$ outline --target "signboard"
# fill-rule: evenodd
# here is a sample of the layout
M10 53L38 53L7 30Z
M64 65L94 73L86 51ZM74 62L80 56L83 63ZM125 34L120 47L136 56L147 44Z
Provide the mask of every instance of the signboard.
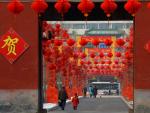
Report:
M20 36L11 28L9 31L0 38L0 52L11 64L15 62L14 61L18 59L25 51L29 46L22 38L21 36Z

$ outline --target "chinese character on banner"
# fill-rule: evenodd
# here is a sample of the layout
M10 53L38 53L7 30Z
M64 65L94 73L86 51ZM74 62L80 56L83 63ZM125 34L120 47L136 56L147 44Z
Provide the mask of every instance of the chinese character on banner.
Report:
M13 28L10 28L10 30L0 38L0 54L2 54L11 64L19 58L19 56L21 56L29 46L23 39L24 38L22 38L15 32Z

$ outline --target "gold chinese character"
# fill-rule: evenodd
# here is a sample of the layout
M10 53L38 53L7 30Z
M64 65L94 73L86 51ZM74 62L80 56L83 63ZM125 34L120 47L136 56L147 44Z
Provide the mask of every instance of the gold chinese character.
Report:
M16 55L16 44L18 43L19 39L17 38L12 39L9 35L8 38L4 40L2 40L6 43L1 47L3 48L7 46L8 46L8 51L7 55L11 54L11 53L15 55Z

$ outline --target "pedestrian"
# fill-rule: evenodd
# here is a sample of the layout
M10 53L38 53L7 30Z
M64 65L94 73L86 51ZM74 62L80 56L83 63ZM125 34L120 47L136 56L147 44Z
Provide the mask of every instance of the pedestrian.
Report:
M85 86L83 89L83 94L85 98L87 93L87 88Z
M66 101L68 98L68 97L65 87L62 87L60 91L59 92L59 96L58 94L59 103L58 101L60 108L61 106L62 111L63 110L65 109Z
M91 86L90 85L89 89L90 99L93 95L93 87Z
M93 90L93 94L96 99L97 94L97 90L98 90L96 86L95 86Z
M78 96L76 92L73 98L72 99L72 103L74 111L75 109L76 111L79 103L79 101Z

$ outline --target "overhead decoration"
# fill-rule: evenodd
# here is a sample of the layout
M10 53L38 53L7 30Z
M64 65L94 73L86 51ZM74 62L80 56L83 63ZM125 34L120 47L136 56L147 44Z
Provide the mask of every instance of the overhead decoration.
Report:
M95 58L95 54L93 53L91 53L90 56L91 58Z
M31 7L35 12L40 13L44 13L45 11L48 7L48 4L44 1L46 0L34 0L34 1L31 5Z
M150 8L150 2L148 2L147 7L149 10Z
M84 53L81 53L81 59L83 59L87 57L88 56Z
M85 39L81 38L80 42L78 43L82 46L83 46L87 45L88 41Z
M116 57L121 57L121 53L120 52L116 52Z
M117 4L112 0L104 0L104 1L100 6L101 9L104 10L105 13L107 17L110 17L113 12L117 9Z
M12 13L16 15L16 14L20 14L24 9L24 5L19 1L21 0L11 0L11 2L7 5L7 9Z
M110 52L106 55L111 58L113 56L112 52Z
M75 40L74 40L70 38L70 39L67 40L67 44L70 46L73 46L75 44Z
M102 52L99 53L100 58L103 58L104 57L104 53Z
M107 46L111 46L113 42L111 39L107 39L105 40L104 41L105 45Z
M57 46L61 46L63 42L61 41L63 40L57 39L54 40L54 45Z
M124 6L125 10L134 17L135 15L139 10L142 6L142 3L137 0L128 0L126 4Z
M91 13L93 9L95 6L93 2L91 1L93 0L81 0L81 1L78 5L78 9L83 13L85 17L88 17L89 13Z
M117 39L116 42L118 46L122 46L126 43L125 42L124 40L120 38L121 39Z
M95 38L97 39L93 39L92 42L92 43L94 46L98 46L100 42L99 39Z
M148 51L150 54L150 41L148 41L145 45L144 47L146 51L147 49L147 53Z
M56 8L57 12L61 14L61 15L63 19L64 14L68 12L71 7L71 5L68 0L57 0L57 2L56 2L54 7Z

